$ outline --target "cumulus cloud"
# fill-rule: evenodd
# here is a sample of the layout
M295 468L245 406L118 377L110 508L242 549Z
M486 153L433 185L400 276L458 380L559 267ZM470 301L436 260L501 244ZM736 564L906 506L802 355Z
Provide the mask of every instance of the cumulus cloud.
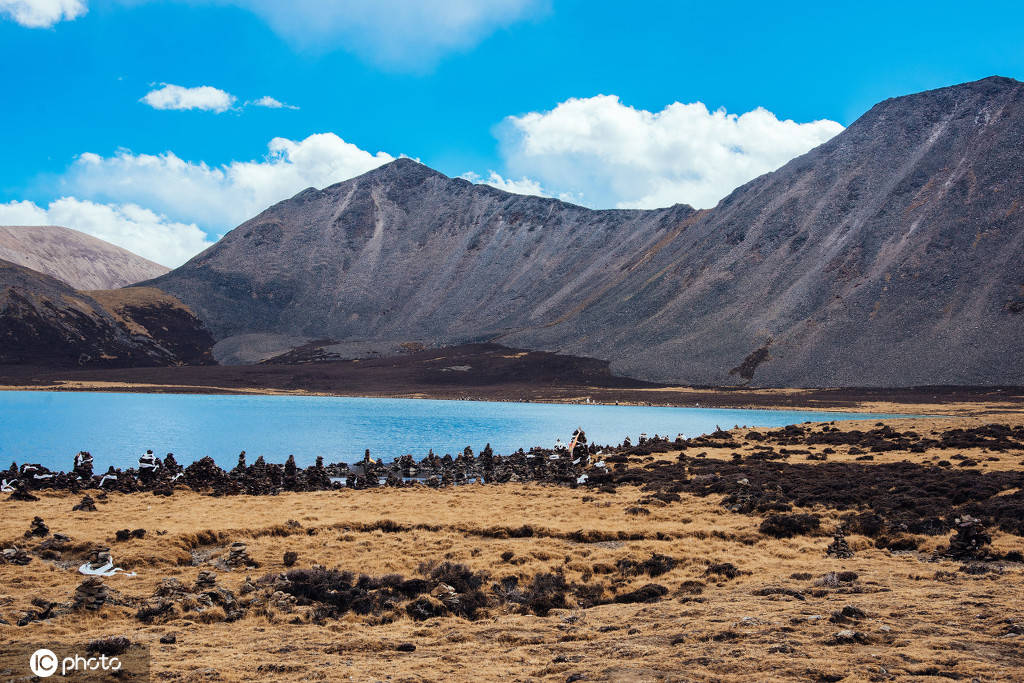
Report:
M58 225L78 230L112 243L168 267L176 267L213 243L197 225L173 221L162 215L134 204L104 204L80 200L73 197L64 197L52 202L44 208L29 201L15 201L0 205L0 225Z
M20 25L31 28L49 28L62 21L70 21L87 13L87 7L84 0L0 0L0 17L7 16Z
M238 98L227 92L211 86L185 87L177 85L162 83L160 88L156 88L145 95L140 100L156 110L188 110L195 109L222 113L232 107Z
M476 184L485 184L510 193L546 197L550 196L537 181L524 177L517 180L503 177L492 169L486 178L474 172L467 172L459 177Z
M497 129L504 159L511 174L534 180L518 185L525 188L531 183L593 207L652 208L685 202L699 208L710 208L733 189L830 139L844 129L838 122L825 120L803 123L780 119L762 107L738 116L721 109L710 112L703 103L674 103L655 113L622 104L617 96L601 96L563 101L552 110L508 117Z
M268 96L264 96L253 101L247 102L247 105L275 109L279 109L284 108L296 110L300 108L299 107L283 103L272 97Z
M257 214L272 204L311 186L319 188L356 176L393 160L393 156L384 152L369 153L331 133L313 134L299 142L279 137L270 141L267 155L261 160L237 161L217 166L183 160L170 151L158 155L136 154L124 149L109 157L88 153L80 155L63 177L61 190L67 194L105 202L132 203L148 207L181 221L192 222L218 231L230 228Z
M343 2L326 2L318 0L205 0L210 3L235 5L250 10L265 20L273 30L294 44L304 48L327 49L342 47L378 64L403 69L422 69L429 66L446 53L471 47L498 29L538 14L547 7L548 0L386 0L347 0Z

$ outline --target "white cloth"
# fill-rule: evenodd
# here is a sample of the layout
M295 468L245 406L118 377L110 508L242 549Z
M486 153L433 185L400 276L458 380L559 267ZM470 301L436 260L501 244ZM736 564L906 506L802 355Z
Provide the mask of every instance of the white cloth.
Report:
M79 569L80 574L106 577L110 577L122 572L126 577L133 577L137 575L135 572L128 572L121 568L113 566L113 560L109 559L106 564L98 568L93 568L88 562L82 565Z

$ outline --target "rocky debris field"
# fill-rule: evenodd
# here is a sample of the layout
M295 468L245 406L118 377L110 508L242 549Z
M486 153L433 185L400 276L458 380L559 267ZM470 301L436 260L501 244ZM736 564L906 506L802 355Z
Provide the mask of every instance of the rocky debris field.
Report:
M1003 680L1024 674L1024 618L1018 596L1024 584L1021 500L1024 431L1020 424L922 420L915 426L809 424L768 431L738 428L691 439L652 438L611 448L588 445L571 454L540 451L503 456L491 453L382 464L369 459L350 465L240 464L227 472L204 460L179 470L165 460L157 475L121 472L98 489L99 477L84 471L39 479L8 494L0 527L0 632L11 642L67 638L122 639L124 647L149 647L160 680L284 680L489 678L570 680L755 679L828 680ZM84 576L80 567L111 572Z

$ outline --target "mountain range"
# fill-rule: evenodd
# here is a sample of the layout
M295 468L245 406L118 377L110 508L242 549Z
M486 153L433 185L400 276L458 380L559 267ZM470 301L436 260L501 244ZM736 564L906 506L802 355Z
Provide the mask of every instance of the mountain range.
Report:
M614 371L647 380L714 385L749 383L770 386L903 386L927 384L1024 384L1024 83L996 77L880 102L834 139L733 191L713 209L698 211L682 204L659 210L592 210L546 198L516 195L445 176L409 159L397 160L361 176L320 190L310 188L267 209L179 268L149 282L191 306L219 340L305 337L350 344L415 342L438 345L479 341L607 359Z
M880 102L832 140L733 191L713 209L593 210L549 198L513 194L444 175L410 159L399 159L361 176L318 190L311 187L253 217L182 266L132 287L137 309L186 312L190 359L201 358L195 330L208 330L221 362L314 361L480 342L608 360L612 371L638 379L695 385L819 386L1024 385L1024 83L996 77ZM117 311L122 294L95 297L102 311Z

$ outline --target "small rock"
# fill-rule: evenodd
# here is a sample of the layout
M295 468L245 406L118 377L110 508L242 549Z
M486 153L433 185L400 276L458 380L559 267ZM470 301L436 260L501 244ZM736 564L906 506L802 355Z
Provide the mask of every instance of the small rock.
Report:
M825 643L830 645L857 644L868 644L871 640L865 633L851 629L845 629L832 634Z
M834 611L829 619L834 623L842 623L847 621L864 619L867 615L863 610L851 605L846 605L840 610Z
M795 653L796 649L790 645L786 643L781 643L770 646L768 649L768 653L789 654Z

